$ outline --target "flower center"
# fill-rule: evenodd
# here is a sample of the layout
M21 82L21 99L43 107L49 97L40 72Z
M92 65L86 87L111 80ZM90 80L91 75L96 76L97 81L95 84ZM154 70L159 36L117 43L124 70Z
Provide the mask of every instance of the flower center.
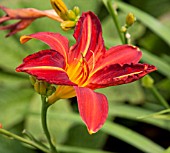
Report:
M88 64L86 60L83 56L82 54L82 58L80 60L76 59L74 59L74 61L68 66L67 70L66 70L70 80L75 83L79 86L85 86L86 81L88 80L89 74L89 68Z

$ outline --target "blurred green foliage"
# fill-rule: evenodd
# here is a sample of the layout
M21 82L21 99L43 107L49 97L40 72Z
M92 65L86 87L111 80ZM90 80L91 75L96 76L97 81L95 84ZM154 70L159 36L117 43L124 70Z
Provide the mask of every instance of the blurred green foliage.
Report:
M77 107L76 102L71 102L67 100L61 100L53 105L49 113L49 123L52 136L56 145L61 152L84 152L86 153L91 152L102 153L102 150L107 150L111 152L118 151L122 151L123 146L119 147L114 145L114 141L110 141L110 137L119 139L123 141L137 149L136 152L163 153L170 144L170 140L163 139L162 131L166 132L168 139L170 125L169 116L170 110L165 114L163 119L155 118L153 114L165 110L164 106L160 103L158 99L154 97L152 91L141 86L141 81L133 83L99 90L106 95L109 101L110 108L108 121L98 133L91 136L87 132L77 112L72 108ZM19 37L25 34L34 33L40 31L49 31L63 33L73 44L74 40L72 36L73 30L69 32L64 32L59 28L59 23L46 18L35 20L35 22L26 29L9 38L5 38L7 31L0 31L0 108L0 122L4 128L20 135L23 129L26 129L43 142L46 143L40 124L40 106L41 104L39 95L35 94L28 80L28 76L23 74L19 74L15 72L15 68L19 65L25 56L42 49L47 48L47 46L35 40L23 45L19 44ZM155 85L157 89L166 101L170 102L170 13L170 0L156 0L152 1L144 0L128 0L116 1L112 1L118 8L118 17L122 26L125 21L125 17L128 12L133 12L137 18L136 22L129 30L133 44L139 46L143 52L142 62L146 62L157 66L158 70L150 75L155 81ZM116 31L115 26L102 0L97 0L93 1L89 0L64 0L68 7L79 6L82 12L90 10L94 12L99 16L101 20L106 47L122 44ZM39 151L27 146L23 145L15 140L10 139L0 135L0 153L34 153ZM1 0L0 4L8 7L17 8L23 8L31 7L39 9L51 9L50 0ZM148 131L152 131L152 135L161 135L156 139L162 139L162 142L154 140L150 135L143 132L138 134L137 130L149 124ZM107 144L111 144L111 148L107 149ZM126 152L132 152L134 151L126 149ZM1 10L0 15L4 14ZM141 119L142 116L148 116ZM123 123L122 119L127 121ZM137 129L133 125L137 125ZM152 124L152 129L149 128ZM166 153L170 152L167 149ZM128 121L131 121L132 125Z

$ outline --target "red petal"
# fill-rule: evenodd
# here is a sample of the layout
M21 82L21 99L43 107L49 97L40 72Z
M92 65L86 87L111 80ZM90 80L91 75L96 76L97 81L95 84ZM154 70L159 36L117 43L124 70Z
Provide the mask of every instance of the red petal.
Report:
M22 44L23 43L24 43L33 38L40 40L46 43L47 44L52 48L50 49L53 49L57 51L62 55L63 55L66 61L67 61L68 51L69 47L69 43L67 38L57 33L47 32L39 32L37 33L25 36L22 36L20 40Z
M136 65L130 64L132 65L125 64L122 66L118 64L114 64L106 67L96 72L91 78L89 82L90 82L88 86L88 87L93 89L102 88L110 86L112 86L129 83L137 80L141 78L147 74L151 72L156 70L156 67L152 65L144 64L134 64Z
M90 89L81 87L74 87L76 91L78 104L79 112L88 129L89 133L91 134L96 132L101 128L105 121L107 117L108 113L108 104L107 99L103 94L97 93Z
M22 64L16 68L16 71L19 72L25 72L29 74L37 77L37 79L46 81L47 82L56 84L67 85L75 85L74 83L69 80L68 76L64 70L65 66L65 62L63 56L59 53L55 51L51 50L44 50L31 55L30 55L23 60L23 64Z
M78 59L82 57L82 55L87 58L85 59L89 62L87 63L92 62L94 61L93 58L95 55L95 60L96 62L98 58L98 57L102 55L105 51L104 42L102 36L102 31L100 22L96 15L91 12L86 12L88 13L83 13L78 22L75 29L74 36L76 40L76 44L75 45L71 47L69 54L69 62L70 62L76 58Z
M10 32L5 36L8 37L15 34L16 33L24 29L30 25L34 20L33 19L29 19L29 20L24 19L16 23L4 26L0 26L0 30L10 30Z
M127 64L132 64L130 63L136 64L138 63L142 56L142 52L137 47L128 45L118 45L120 46L116 46L109 49L105 54L96 64L95 69L100 69L106 66L112 65L115 64L122 64L120 65Z

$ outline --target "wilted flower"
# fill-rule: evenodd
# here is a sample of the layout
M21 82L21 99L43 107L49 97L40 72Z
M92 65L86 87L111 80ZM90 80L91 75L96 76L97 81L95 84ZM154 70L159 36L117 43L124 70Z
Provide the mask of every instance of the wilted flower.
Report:
M1 17L0 20L0 24L1 24L7 21L12 20L20 20L16 23L8 25L0 26L0 30L10 30L10 32L5 36L7 37L12 35L26 28L35 20L39 18L46 17L47 17L60 22L64 22L63 21L54 10L47 10L41 11L33 8L13 9L8 8L0 5L0 9L2 9L6 14L6 15Z

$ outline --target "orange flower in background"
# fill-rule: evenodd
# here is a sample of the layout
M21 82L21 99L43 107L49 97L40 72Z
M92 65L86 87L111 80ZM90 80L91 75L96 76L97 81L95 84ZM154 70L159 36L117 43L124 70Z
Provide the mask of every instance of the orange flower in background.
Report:
M59 99L77 96L78 107L80 115L87 127L90 134L97 132L103 126L108 114L108 102L106 96L100 93L94 92L95 89L124 84L132 82L137 80L149 73L156 70L156 67L152 65L138 63L143 53L136 47L129 45L121 45L113 47L106 51L102 35L102 31L100 22L96 15L91 12L87 12L82 14L75 28L74 37L76 41L75 45L69 47L69 42L67 38L57 33L45 32L41 32L21 37L21 42L24 43L33 38L40 40L49 45L51 49L43 50L28 56L24 59L22 64L16 68L16 72L25 72L36 77L38 80L42 80L52 84L56 84L57 86L55 93L48 97L48 102L53 103Z
M64 22L63 21L54 10L47 10L41 11L33 8L13 9L8 8L0 5L0 9L4 11L6 14L6 15L1 17L0 20L0 24L1 24L7 21L12 20L19 20L18 22L13 24L2 26L0 26L0 30L10 30L10 32L5 36L7 37L12 35L26 28L35 20L39 18L46 17L47 17L60 22Z

